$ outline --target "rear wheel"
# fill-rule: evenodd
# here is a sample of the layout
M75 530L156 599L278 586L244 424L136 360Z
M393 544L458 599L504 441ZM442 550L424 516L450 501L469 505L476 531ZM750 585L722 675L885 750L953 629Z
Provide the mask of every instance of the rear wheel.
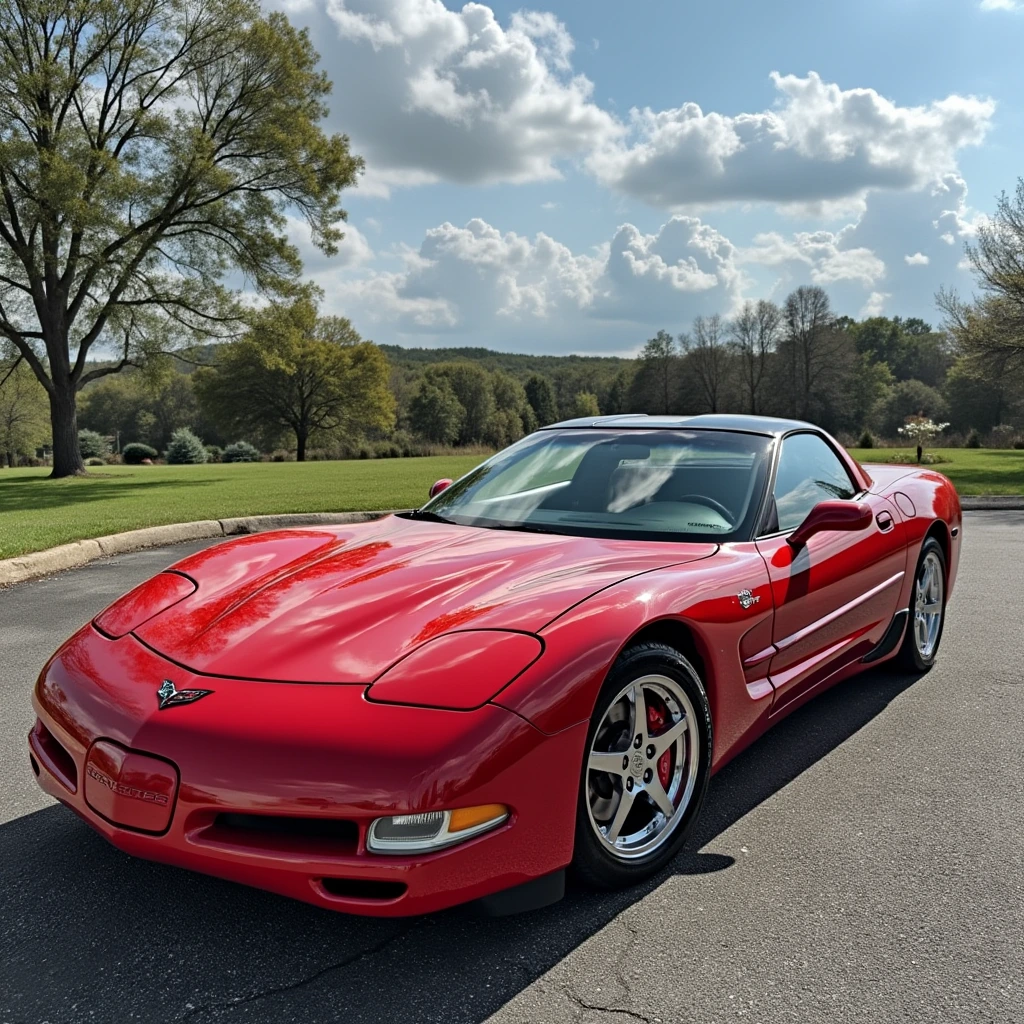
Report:
M943 631L946 596L946 565L942 547L934 537L929 537L923 544L916 569L914 585L911 595L908 623L900 654L900 662L907 671L922 673L931 668L936 659Z
M590 727L578 799L574 869L587 883L604 888L633 884L657 872L678 852L699 811L709 779L712 728L708 698L696 669L677 651L663 644L639 644L623 654L611 672L599 696Z

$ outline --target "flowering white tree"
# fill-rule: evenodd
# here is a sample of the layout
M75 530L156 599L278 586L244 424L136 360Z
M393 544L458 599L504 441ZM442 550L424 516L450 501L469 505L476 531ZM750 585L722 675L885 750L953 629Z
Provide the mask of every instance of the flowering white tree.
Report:
M910 417L904 426L898 428L899 434L906 437L915 443L917 448L917 462L921 462L924 444L949 426L948 422L938 424L926 417Z

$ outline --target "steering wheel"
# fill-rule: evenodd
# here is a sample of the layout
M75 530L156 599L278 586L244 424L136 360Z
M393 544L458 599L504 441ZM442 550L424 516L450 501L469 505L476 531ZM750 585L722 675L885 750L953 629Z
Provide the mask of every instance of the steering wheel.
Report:
M688 494L672 499L678 502L688 502L700 504L710 508L723 516L730 526L735 526L734 518L731 512L724 506L715 500L703 495L693 494Z

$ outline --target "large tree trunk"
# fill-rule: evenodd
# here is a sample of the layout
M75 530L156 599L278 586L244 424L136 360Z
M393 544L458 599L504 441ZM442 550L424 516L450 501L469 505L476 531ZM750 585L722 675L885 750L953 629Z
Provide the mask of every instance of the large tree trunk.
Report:
M297 462L304 462L305 460L307 440L307 434L302 431L296 431L297 448L296 457Z
M50 409L53 449L53 466L51 478L59 478L77 475L84 475L86 471L79 448L76 402L76 392L71 382L54 380L54 389L50 396Z

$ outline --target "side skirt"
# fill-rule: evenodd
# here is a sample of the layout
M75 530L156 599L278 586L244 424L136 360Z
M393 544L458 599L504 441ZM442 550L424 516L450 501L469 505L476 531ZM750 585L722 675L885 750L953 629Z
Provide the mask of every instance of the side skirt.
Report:
M861 663L870 663L880 660L895 650L902 639L909 615L908 609L901 609L894 616L886 632L879 643L861 659Z

